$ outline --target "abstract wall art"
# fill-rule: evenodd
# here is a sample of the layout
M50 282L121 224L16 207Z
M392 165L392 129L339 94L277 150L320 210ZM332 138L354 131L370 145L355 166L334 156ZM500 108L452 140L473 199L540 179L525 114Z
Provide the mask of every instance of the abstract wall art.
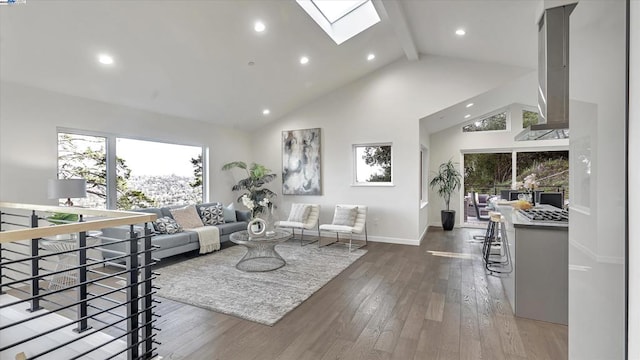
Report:
M321 154L320 149L321 143L320 132L320 128L313 129L293 130L286 130L282 132L282 142L283 170L282 174L284 195L321 195Z

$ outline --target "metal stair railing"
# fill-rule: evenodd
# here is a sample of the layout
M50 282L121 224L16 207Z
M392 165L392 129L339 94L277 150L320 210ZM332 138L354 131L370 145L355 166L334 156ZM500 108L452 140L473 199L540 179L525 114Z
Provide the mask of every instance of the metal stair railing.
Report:
M61 358L76 359L90 357L94 358L151 359L157 356L157 336L159 329L154 326L157 321L154 280L157 275L151 270L156 261L152 258L151 232L146 224L155 220L156 215L144 213L10 203L0 201L0 320L0 358ZM78 214L79 221L48 227L47 215L56 212ZM125 239L113 239L102 235L103 228L128 226L129 237ZM111 245L121 243L126 244L126 251L120 252L103 248L103 239ZM105 259L102 255L104 250L116 255ZM135 225L145 224L140 229Z

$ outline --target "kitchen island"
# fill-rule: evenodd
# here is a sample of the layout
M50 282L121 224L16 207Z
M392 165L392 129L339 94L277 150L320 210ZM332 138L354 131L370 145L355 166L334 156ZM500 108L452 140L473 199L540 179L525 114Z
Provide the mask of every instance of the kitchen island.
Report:
M513 264L513 272L502 276L502 283L509 301L516 316L555 323L568 324L568 222L537 221L528 219L510 205L497 205L498 211L503 215L505 230L502 234L507 238ZM540 205L536 209L550 210L557 209L548 205Z

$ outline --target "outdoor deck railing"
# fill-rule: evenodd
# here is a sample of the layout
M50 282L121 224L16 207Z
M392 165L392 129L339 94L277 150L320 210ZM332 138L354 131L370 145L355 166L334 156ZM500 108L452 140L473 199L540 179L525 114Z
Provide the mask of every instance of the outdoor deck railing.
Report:
M510 185L489 185L483 184L479 185L475 184L465 184L465 189L469 189L466 193L470 193L472 190L479 194L500 195L501 190L512 190ZM548 192L561 192L564 198L567 198L568 189L564 187L558 186L538 186L537 190ZM518 191L517 189L513 191Z
M156 356L157 332L153 281L156 275L151 268L155 263L152 257L151 232L146 228L133 225L151 223L156 217L152 214L65 207L33 205L0 202L0 340L0 359L20 358L73 359L121 358L126 359L150 359ZM79 221L53 226L46 218L53 213L78 214ZM103 237L101 229L127 226L130 234L126 240ZM125 243L127 251L121 252L103 247L102 239L109 240L109 244Z

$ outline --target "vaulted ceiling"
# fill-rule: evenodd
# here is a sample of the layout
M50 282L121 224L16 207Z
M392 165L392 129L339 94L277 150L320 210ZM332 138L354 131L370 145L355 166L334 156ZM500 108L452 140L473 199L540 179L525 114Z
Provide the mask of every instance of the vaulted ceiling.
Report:
M245 129L255 129L331 91L404 57L440 55L535 69L537 44L535 18L538 1L443 0L373 0L383 20L341 45L336 45L303 10L294 0L192 0L172 1L134 0L126 1L28 0L25 4L0 6L0 80L28 85L66 94ZM99 52L113 55L114 64L106 67L96 61ZM265 23L266 31L259 33L253 29L257 19ZM466 29L466 36L457 36L454 31L460 28ZM300 56L309 56L309 64L300 65ZM365 59L370 52L376 55L372 62ZM263 109L270 109L270 115L263 115Z

